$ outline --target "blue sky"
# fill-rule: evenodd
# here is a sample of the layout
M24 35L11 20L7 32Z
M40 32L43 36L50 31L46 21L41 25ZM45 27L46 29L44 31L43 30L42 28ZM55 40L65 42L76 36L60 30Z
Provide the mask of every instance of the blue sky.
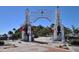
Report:
M35 6L37 7L31 6L26 7L28 6L4 6L0 7L0 34L2 34L6 33L14 28L18 29L23 23L25 19L25 13L24 13L27 7L30 11L30 19L33 25L37 25L48 26L53 23L54 23L55 17L55 13L56 7L50 6ZM79 7L67 6L69 7L64 6L66 7L63 6L61 7L60 8L61 14L61 18L62 22L64 25L65 26L71 28L73 24L75 27L79 27ZM41 18L35 22L33 21L36 20L39 16L40 18L40 11L43 10L46 12L47 12L44 16L48 17L50 19L48 20L44 18Z

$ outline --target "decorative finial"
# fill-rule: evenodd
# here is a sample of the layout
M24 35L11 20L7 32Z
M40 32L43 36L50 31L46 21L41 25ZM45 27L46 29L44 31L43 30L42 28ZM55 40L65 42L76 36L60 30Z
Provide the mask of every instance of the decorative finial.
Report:
M25 13L26 14L28 14L29 10L30 9L26 8Z
M59 6L56 7L59 8Z
M26 7L26 11L29 11L28 7L27 9Z

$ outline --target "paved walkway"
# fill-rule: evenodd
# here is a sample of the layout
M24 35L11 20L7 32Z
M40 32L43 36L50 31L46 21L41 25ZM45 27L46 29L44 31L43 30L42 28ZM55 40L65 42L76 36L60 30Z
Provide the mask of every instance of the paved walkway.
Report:
M12 45L9 46L0 46L0 52L69 52L70 50L62 49L62 48L56 48L55 45L51 43L51 41L46 39L46 41L45 40L46 37L38 38L41 39L40 41L37 38L35 42L22 42L22 41L14 41L13 43L12 41L9 41L10 44L12 44ZM44 39L44 41L42 39ZM13 44L15 44L15 46ZM42 40L42 41L41 40Z

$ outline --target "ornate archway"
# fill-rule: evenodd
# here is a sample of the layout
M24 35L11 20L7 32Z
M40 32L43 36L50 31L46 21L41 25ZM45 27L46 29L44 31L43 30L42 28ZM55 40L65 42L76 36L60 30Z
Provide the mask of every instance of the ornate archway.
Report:
M58 6L56 9L55 19L56 17L55 21L54 30L54 36L53 34L54 38L51 40L58 40L59 38L59 36L63 44L64 42L65 44L64 32L64 28L60 20L60 11ZM31 28L32 24L31 26L30 16L30 12L29 9L26 9L25 15L26 13L25 18L24 27L25 29L25 25L29 26L27 27L27 31L28 35L27 35L25 30L22 31L22 38L23 40L27 40L31 42L32 42L32 35ZM44 11L43 10L40 12L41 16L37 17L34 22L36 22L38 19L43 18L44 18L50 21L50 19L48 17L44 16ZM27 38L28 37L30 38Z

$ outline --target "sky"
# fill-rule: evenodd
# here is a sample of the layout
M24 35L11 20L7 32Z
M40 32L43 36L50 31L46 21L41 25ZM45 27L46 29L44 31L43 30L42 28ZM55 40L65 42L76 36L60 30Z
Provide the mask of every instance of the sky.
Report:
M55 18L55 14L56 6L0 6L0 34L8 33L8 31L12 31L13 28L17 28L16 29L20 28L20 25L21 27L25 20L25 10L28 8L30 12L30 14L29 18L32 23L32 25L37 25L35 26L40 25L47 27L45 26L50 26L53 22L54 24ZM75 27L79 27L79 8L77 5L76 7L70 6L60 6L60 14L61 20L63 25L69 28L73 27L71 26L74 25ZM41 15L40 12L41 11L43 10L44 11L44 15ZM46 18L41 18L44 16Z

